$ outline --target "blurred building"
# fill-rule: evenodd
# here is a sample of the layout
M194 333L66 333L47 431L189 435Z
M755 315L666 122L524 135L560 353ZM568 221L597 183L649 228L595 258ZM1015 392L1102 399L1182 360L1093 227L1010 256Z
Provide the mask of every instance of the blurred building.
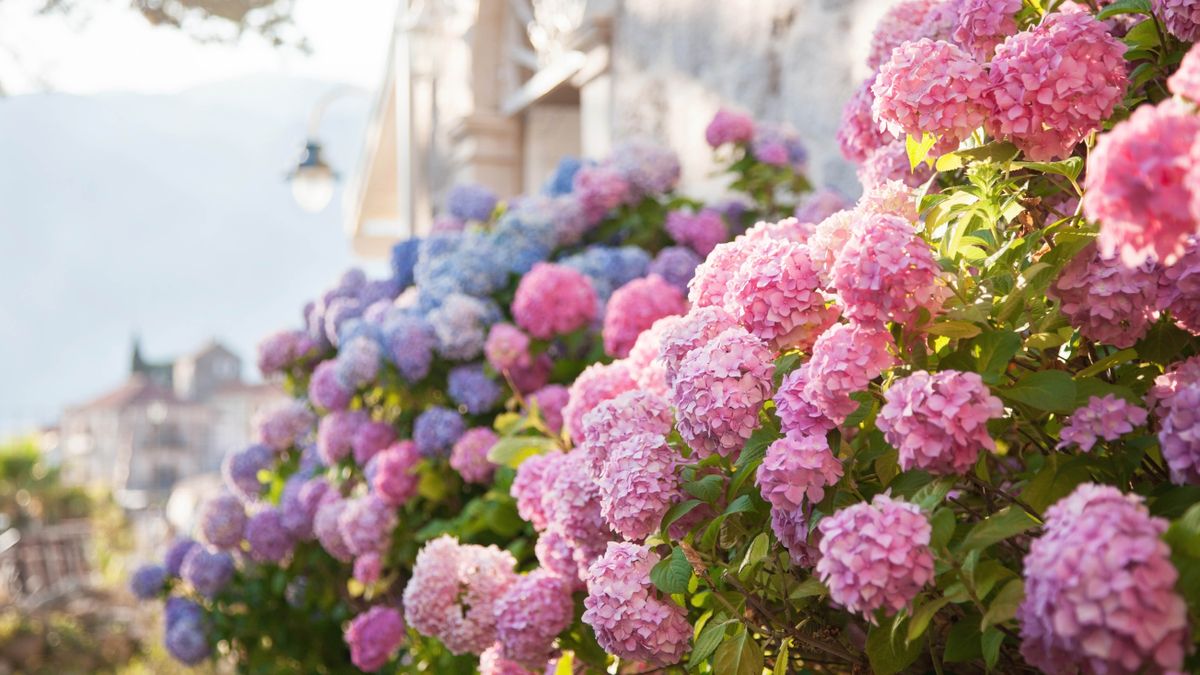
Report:
M809 145L815 182L834 185L852 194L858 191L853 171L839 156L835 138L841 107L867 74L862 58L877 20L890 3L884 0L401 0L385 79L381 84L362 154L347 195L347 229L359 255L382 257L395 240L427 231L440 196L457 181L479 182L508 197L539 186L562 155L604 156L615 139L643 135L671 145L684 161L684 191L701 196L716 194L724 187L712 177L712 152L704 143L703 129L719 106L742 107L762 119L793 123Z
M64 480L72 483L101 485L110 489L130 509L164 501L173 487L185 478L217 472L224 455L251 443L252 418L263 409L285 399L283 392L275 385L246 383L242 378L242 361L235 353L213 340L197 351L168 362L156 363L146 361L136 340L133 345L128 379L116 388L64 412L59 425L58 442Z

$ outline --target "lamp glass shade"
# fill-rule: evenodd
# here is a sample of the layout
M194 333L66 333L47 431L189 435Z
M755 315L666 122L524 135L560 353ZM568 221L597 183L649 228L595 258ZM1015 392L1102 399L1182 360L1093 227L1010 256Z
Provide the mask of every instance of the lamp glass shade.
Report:
M299 166L291 176L292 194L297 203L306 211L314 213L320 212L328 205L332 198L335 186L335 178L331 169L324 165Z

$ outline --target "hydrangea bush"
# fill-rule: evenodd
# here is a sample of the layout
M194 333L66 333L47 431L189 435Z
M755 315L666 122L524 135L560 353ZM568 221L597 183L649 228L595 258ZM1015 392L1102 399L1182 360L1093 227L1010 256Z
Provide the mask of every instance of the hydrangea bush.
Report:
M864 193L855 204L825 190L805 200L804 151L794 131L728 109L718 112L704 135L748 202L704 205L669 193L680 169L671 154L638 140L604 162L565 162L542 194L499 203L461 190L463 228L396 246L394 278L379 283L351 273L305 311L305 327L263 341L263 371L284 374L301 402L264 417L262 443L231 457L225 471L230 493L206 504L198 534L131 580L138 597L168 595L166 645L184 663L229 652L245 670L289 664L313 671L540 673L683 672L733 674L825 672L1179 673L1200 671L1200 336L1192 277L1200 232L1200 114L1196 101L1198 3L906 0L885 16L866 60L875 73L848 104L837 140L863 176Z

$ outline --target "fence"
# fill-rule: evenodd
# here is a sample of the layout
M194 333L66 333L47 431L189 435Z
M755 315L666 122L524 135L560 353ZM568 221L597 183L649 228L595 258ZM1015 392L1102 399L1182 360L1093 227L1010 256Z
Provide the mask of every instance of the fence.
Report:
M22 532L12 529L0 533L0 600L18 601L29 604L37 604L42 599L56 596L63 592L88 583L91 571L89 556L91 531L88 522L81 520L28 529Z

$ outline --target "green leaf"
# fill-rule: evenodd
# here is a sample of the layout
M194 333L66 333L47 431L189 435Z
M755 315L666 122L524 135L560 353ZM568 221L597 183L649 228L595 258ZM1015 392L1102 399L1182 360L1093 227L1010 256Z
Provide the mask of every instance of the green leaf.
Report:
M688 671L693 670L710 656L722 642L725 635L726 627L730 620L719 622L711 622L703 628L697 638L688 662Z
M957 525L957 521L954 512L950 509L945 508L936 510L931 520L932 532L930 546L936 550L949 544Z
M724 477L715 474L706 476L698 480L684 483L682 486L685 492L707 503L712 504L719 500L723 493L724 489Z
M701 500L692 499L676 504L669 508L662 520L661 529L664 531L668 530L672 525L701 504Z
M571 675L574 671L574 660L572 652L564 652L559 658L556 664L555 675Z
M742 495L729 504L725 510L723 515L731 515L748 511L753 510L753 503L749 495Z
M797 600L809 597L820 597L826 595L828 591L824 584L816 577L810 577L793 589L789 595L789 599L793 600Z
M757 535L747 550L747 552L739 568L739 572L762 561L769 552L770 538L766 532L762 532Z
M669 595L686 593L692 573L692 569L681 548L675 546L670 556L662 560L651 569L650 578L653 584L662 592Z
M978 336L982 331L981 327L973 323L966 321L951 320L949 321L942 321L929 326L927 332L934 335L963 339Z
M775 664L771 675L788 675L790 672L790 638L784 638L776 655Z
M1083 159L1079 157L1072 157L1065 160L1054 162L1013 162L1013 168L1025 168L1042 173L1048 173L1067 177L1073 181L1077 180L1083 168Z
M1005 165L1018 155L1019 151L1013 143L1005 142L994 142L975 148L948 153L939 157L935 165L937 171L942 172L955 170L974 160L993 161Z
M1022 500L1041 512L1060 499L1071 493L1076 486L1091 479L1091 476L1083 462L1076 460L1071 460L1061 463L1058 455L1051 454L1047 458L1045 464L1027 485L1021 493Z
M955 481L953 477L943 477L924 486L913 495L912 502L916 504L924 510L930 511L942 503L945 498L954 487Z
M897 617L893 617L879 626L872 627L868 633L866 649L872 672L876 675L893 675L902 671L914 662L923 649L924 641L920 636L915 640L893 639L893 634L898 627L896 623L902 620Z
M989 604L988 609L983 618L981 626L985 630L1014 618L1018 608L1024 597L1024 582L1019 578L1011 580L1004 585Z
M724 675L762 675L763 665L763 655L760 647L745 629L740 629L735 635L721 644L716 651L713 663L714 673L720 673Z
M1136 349L1124 349L1103 358L1076 373L1076 378L1081 379L1091 377L1109 369L1132 360L1138 356Z
M983 549L993 544L1036 527L1038 523L1026 512L1021 508L1010 506L1002 509L990 517L976 524L968 533L961 545L962 551L970 551L978 549Z
M1028 405L1038 410L1057 412L1073 412L1076 395L1076 385L1069 373L1054 370L1032 372L1009 388L999 390L1000 395L1007 399Z
M929 153L936 144L939 136L925 131L920 139L914 139L912 135L906 135L906 148L908 157L910 164L910 169L914 170L923 163L927 161Z
M949 598L941 597L932 600L922 605L914 612L913 617L909 623L907 634L907 640L910 642L918 638L924 634L930 622L939 610L949 603Z
M1150 0L1116 0L1104 8L1095 16L1100 20L1104 20L1120 14L1152 14L1152 9Z
M553 439L531 436L515 436L499 440L488 452L488 460L495 464L516 469L528 457L549 452L557 448L557 444Z
M978 622L973 620L963 620L953 624L947 634L944 660L951 663L968 661L982 656L980 639L981 635L978 626Z
M1160 321L1153 327L1145 337L1134 346L1141 358L1164 366L1174 361L1188 345L1193 342L1192 336L1169 321Z
M1021 338L1016 332L998 330L985 333L972 341L971 352L977 362L979 371L986 381L995 384L1007 370L1008 364L1021 348Z
M1000 652L1000 648L1005 636L1002 632L994 628L985 631L981 637L981 649L985 663L989 671L995 667L998 661Z

